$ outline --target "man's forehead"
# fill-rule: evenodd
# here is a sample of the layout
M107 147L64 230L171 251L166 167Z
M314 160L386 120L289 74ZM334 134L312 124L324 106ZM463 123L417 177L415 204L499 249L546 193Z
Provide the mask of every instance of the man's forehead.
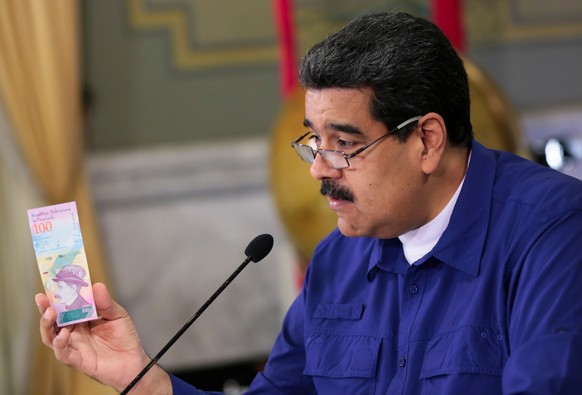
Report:
M325 88L323 89L307 89L305 96L305 117L303 123L305 127L319 131L334 131L346 133L354 135L361 135L370 128L370 124L374 121L370 112L370 99L371 90L367 89L353 88Z

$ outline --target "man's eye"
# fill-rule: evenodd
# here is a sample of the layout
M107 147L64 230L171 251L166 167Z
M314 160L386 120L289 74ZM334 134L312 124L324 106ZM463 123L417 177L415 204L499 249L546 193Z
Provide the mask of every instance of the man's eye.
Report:
M337 145L338 143L338 147L342 150L352 148L356 143L349 141L339 139Z

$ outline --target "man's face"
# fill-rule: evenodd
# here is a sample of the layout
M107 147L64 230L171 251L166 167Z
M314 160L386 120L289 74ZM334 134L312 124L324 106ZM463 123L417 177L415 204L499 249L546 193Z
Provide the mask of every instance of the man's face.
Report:
M327 166L318 154L311 168L311 175L323 184L322 190L328 198L330 207L338 216L338 227L345 236L369 236L381 238L390 238L398 236L425 223L428 215L422 205L422 187L426 176L420 168L423 146L420 134L414 132L405 144L391 136L378 142L354 158L349 159L350 167L340 170ZM386 127L380 122L372 118L369 110L371 93L370 89L333 89L307 90L306 95L305 124L314 135L319 149L339 150L349 154L387 133Z
M77 288L74 284L70 284L64 281L60 281L56 284L58 284L58 292L55 296L57 299L61 299L64 303L69 304L77 297L78 293Z

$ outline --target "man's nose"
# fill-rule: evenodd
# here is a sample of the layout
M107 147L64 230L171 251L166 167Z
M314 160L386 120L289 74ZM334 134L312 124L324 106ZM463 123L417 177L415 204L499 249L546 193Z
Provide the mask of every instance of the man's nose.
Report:
M332 179L337 178L341 176L341 170L334 168L330 166L323 160L322 155L318 153L315 158L310 168L310 173L313 178L319 181L326 179Z

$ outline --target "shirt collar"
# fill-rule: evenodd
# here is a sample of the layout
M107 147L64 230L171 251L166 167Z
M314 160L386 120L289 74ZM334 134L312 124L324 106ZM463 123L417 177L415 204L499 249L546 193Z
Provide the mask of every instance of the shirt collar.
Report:
M474 140L472 146L472 156L467 173L464 185L450 220L449 225L433 250L433 256L443 262L474 276L478 275L482 253L489 225L489 219L491 207L496 166L493 152L487 149Z
M404 256L401 242L397 237L392 239L375 239L370 261L368 265L368 280L372 280L376 272L380 269L390 273L405 275L410 266Z

